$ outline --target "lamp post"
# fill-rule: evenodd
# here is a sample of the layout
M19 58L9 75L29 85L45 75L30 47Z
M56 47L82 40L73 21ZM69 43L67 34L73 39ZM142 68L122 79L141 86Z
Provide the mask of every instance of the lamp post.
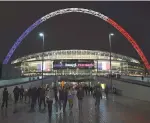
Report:
M110 52L110 78L111 90L112 92L112 70L111 57L112 51L111 40L112 36L114 36L113 32L112 34L111 32L109 35L109 40Z
M43 85L43 69L44 57L44 33L39 33L39 36L42 37L42 42L43 40L42 47L42 87Z

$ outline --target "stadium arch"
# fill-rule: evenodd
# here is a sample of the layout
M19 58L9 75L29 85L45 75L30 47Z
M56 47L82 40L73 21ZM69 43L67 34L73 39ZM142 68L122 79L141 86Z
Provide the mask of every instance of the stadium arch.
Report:
M9 51L5 58L3 62L3 64L7 64L12 56L14 52L26 36L39 25L45 21L49 19L58 15L74 12L89 14L97 17L105 21L111 25L115 28L130 42L133 47L137 52L144 64L147 69L150 70L150 65L147 59L141 49L133 38L118 24L113 20L108 17L104 15L99 12L94 11L89 9L79 8L65 8L67 9L63 9L57 10L48 14L44 16L39 19L29 27L28 27L26 31L21 34L21 35L16 41Z

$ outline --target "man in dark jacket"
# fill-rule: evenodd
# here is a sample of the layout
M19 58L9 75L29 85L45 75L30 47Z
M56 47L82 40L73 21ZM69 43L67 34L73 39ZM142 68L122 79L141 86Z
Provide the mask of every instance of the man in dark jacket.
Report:
M19 90L18 86L16 86L13 91L14 94L15 104L18 102L19 96Z
M88 92L90 96L90 90L91 92L90 88L92 87L88 86Z
M26 100L28 95L26 94L28 94L28 90L26 88L24 92L25 104L26 102Z
M86 96L88 92L88 86L86 85L84 88L85 90Z
M82 90L81 86L77 92L78 102L79 110L82 110L82 106L84 94L83 88Z
M90 87L91 96L93 93L93 87Z
M96 101L95 102L95 106L98 106L99 108L100 103L100 99L102 99L102 94L100 88L97 87L93 95L93 97L94 97Z
M21 86L20 91L20 99L22 102L24 94L24 90L23 86Z
M40 102L40 92L41 88L40 86L37 90L37 95L38 105Z
M57 88L55 85L53 89L54 89L55 102L56 104L58 101L57 91L58 93Z
M64 96L63 109L63 113L65 111L68 98L68 92L67 88L64 88Z
M31 97L31 90L32 92L31 86L28 90L27 94L28 98L29 98L28 103L30 103Z
M14 95L14 98L15 102L13 114L14 113L18 112L17 111L17 106L16 108L17 104L19 97L19 92L20 94L19 90L20 91L18 87L19 86L16 86L13 91Z
M4 88L3 94L3 98L2 102L3 100L1 108L5 107L4 106L4 104L7 109L8 101L8 94L9 96L7 88Z
M35 87L31 89L31 100L32 98L31 107L31 111L34 111L35 106L37 98L37 88Z
M45 97L45 89L42 87L40 90L40 99L39 106L39 110L41 110L41 105L43 101L44 104L44 110L46 108Z
M106 86L104 91L104 93L105 91L106 99L108 99L108 95L109 89L107 85Z
M59 105L60 111L62 108L62 106L64 102L64 91L60 86L59 91Z

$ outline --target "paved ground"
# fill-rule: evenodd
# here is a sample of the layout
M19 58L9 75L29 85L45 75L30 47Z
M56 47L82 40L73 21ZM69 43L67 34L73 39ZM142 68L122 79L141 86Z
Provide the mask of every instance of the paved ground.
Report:
M1 111L0 122L3 123L150 123L150 116L149 118L150 110L150 103L145 102L131 99L126 97L114 96L110 95L108 100L107 101L104 97L101 101L101 103L99 109L96 109L94 105L94 99L90 96L86 96L84 99L83 112L74 111L71 114L67 107L66 113L62 113L56 114L55 107L54 105L53 110L54 108L52 118L50 121L47 114L47 110L40 112L39 113L38 108L37 108L35 112L29 112L29 105L20 103L18 106L18 112L14 114L13 111L12 105L9 105L9 109Z

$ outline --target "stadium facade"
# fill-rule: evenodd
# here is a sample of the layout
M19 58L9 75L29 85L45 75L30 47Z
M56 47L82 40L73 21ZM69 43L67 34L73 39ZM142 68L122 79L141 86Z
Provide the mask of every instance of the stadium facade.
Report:
M25 56L17 59L11 62L11 64L13 64L16 66L21 68L22 74L23 75L27 76L32 75L41 75L42 69L42 56L44 56L43 68L44 74L45 75L100 75L108 73L110 70L110 61L109 63L110 58L110 54L109 52L90 50L57 50L55 51L49 51L42 53L37 53ZM144 66L137 60L133 58L126 56L114 53L113 52L111 57L112 61L112 72L117 72L123 74L142 74L144 71Z

